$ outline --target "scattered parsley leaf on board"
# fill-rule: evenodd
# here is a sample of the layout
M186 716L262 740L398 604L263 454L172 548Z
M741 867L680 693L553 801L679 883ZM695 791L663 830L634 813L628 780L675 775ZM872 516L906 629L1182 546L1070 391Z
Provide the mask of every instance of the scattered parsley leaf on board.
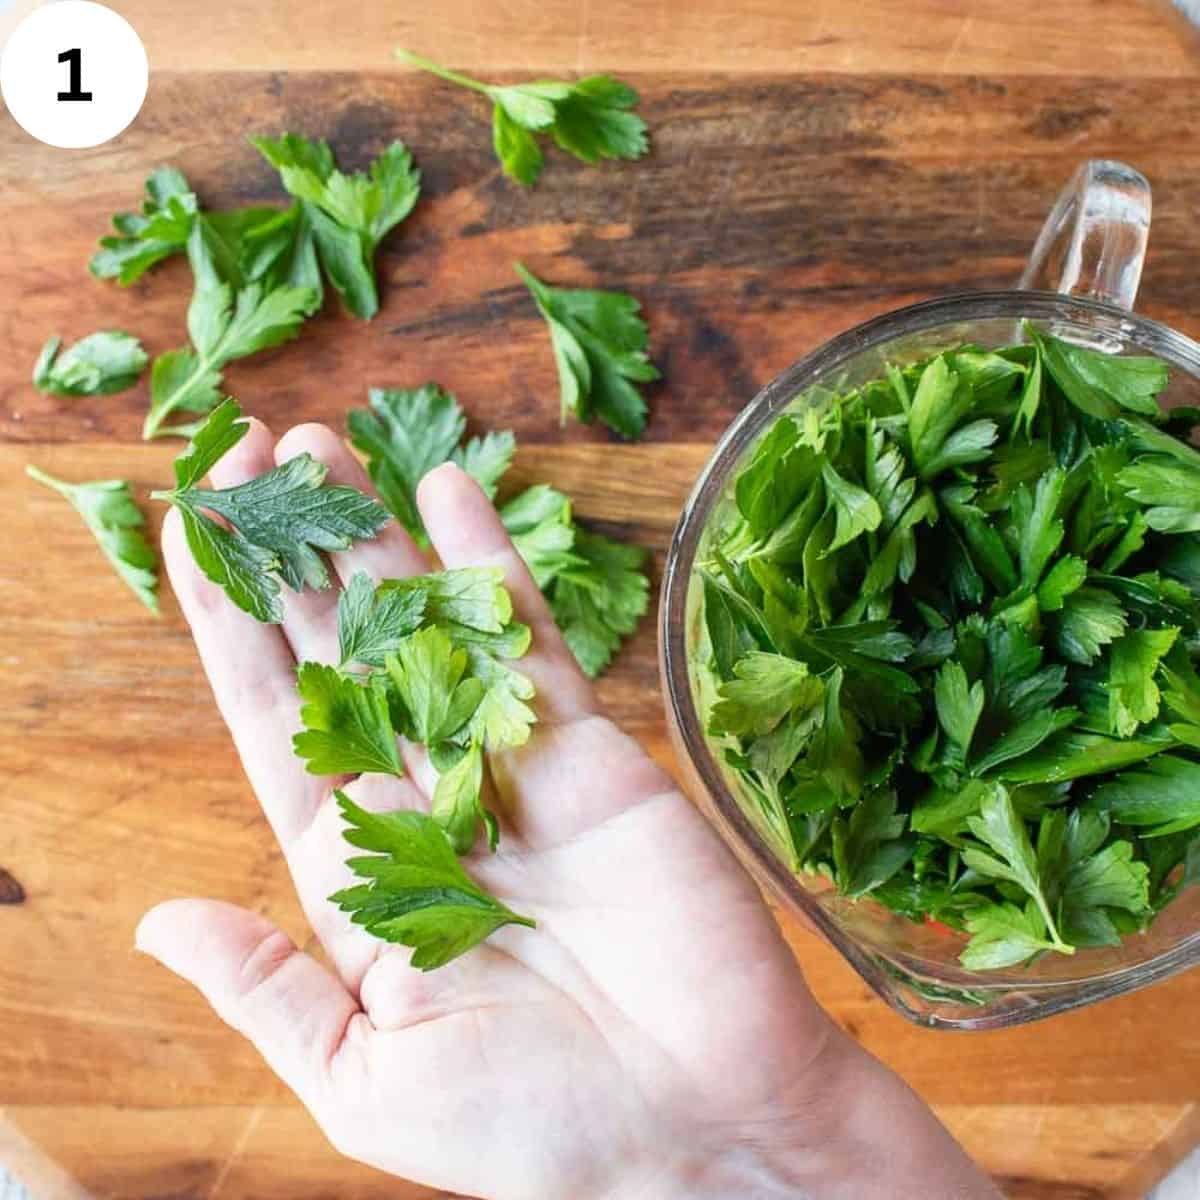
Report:
M400 776L404 774L394 731L389 717L387 696L382 681L373 678L362 682L341 673L335 668L314 662L304 662L298 670L298 688L302 705L299 713L305 729L293 736L295 754L306 762L306 768L311 774L326 775L385 773Z
M188 543L197 565L210 580L224 588L233 602L262 622L281 622L280 580L297 592L305 586L321 588L329 584L328 569L320 553L346 549L357 540L373 537L390 517L380 504L350 487L324 485L327 467L305 453L262 475L231 488L212 490L199 487L199 481L246 432L240 409L233 400L225 400L200 427L175 464L176 488L152 494L180 510ZM209 513L224 517L231 529L217 523Z
M587 424L598 418L623 437L637 440L645 429L647 404L635 384L652 382L661 376L647 354L648 335L638 301L624 293L587 289L556 288L539 280L519 262L514 267L529 290L549 328L559 378L562 421L571 416Z
M375 937L413 948L412 965L422 970L436 969L467 951L507 924L535 927L533 920L515 913L475 884L461 867L447 835L432 817L411 810L374 814L357 807L342 791L335 795L348 826L343 835L354 846L372 853L348 860L352 871L367 882L336 892L330 899Z
M408 50L397 48L395 54L401 61L431 73L447 81L481 93L493 102L493 147L505 173L526 187L535 184L543 168L543 158L537 137L550 135L560 148L586 163L593 164L603 159L638 159L648 148L645 122L633 111L639 102L639 94L623 82L606 75L591 76L575 82L545 80L513 85L490 85L439 65Z
M183 174L174 168L162 167L151 173L145 184L145 197L141 213L119 213L111 220L117 233L100 239L100 248L89 263L89 269L96 278L116 279L123 287L133 283L155 264L185 249L198 208L197 198Z
M422 546L429 543L416 504L416 488L423 476L437 466L448 461L456 462L471 474L490 497L494 496L497 483L509 467L516 445L511 432L493 432L461 444L467 421L454 396L431 382L415 389L369 389L369 410L352 410L347 419L351 443L367 457L368 472L385 505Z
M326 142L288 133L278 138L256 137L250 140L268 162L279 170L284 188L300 202L322 269L352 315L368 320L378 312L379 304L374 267L375 254L382 239L412 211L420 192L420 172L414 168L411 154L401 141L393 142L371 163L367 171L346 175L337 168L332 151Z
M220 370L230 362L293 339L314 307L316 296L311 289L282 286L267 289L259 282L237 289L220 280L198 226L189 238L188 253L197 280L187 317L191 348L167 352L156 359L151 372L151 403L142 429L144 439L173 434L191 436L197 424L167 426L163 423L176 412L209 413L222 399Z
M153 612L159 612L158 590L157 554L144 534L145 516L133 498L128 482L120 480L109 480L71 484L51 476L33 465L27 465L26 472L30 477L60 493L76 509L95 538L106 558L142 603Z
M130 335L119 331L101 331L85 337L63 351L59 337L48 338L34 367L33 381L38 390L46 394L69 397L115 394L133 387L149 359L139 341Z

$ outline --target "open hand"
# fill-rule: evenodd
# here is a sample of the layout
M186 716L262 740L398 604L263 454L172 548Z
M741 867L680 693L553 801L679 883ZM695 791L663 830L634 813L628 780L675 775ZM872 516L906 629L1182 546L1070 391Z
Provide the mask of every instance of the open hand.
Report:
M502 821L500 850L470 857L468 871L506 905L537 920L536 931L510 926L467 955L428 975L409 967L409 950L372 939L326 900L351 881L331 780L308 775L290 747L298 722L294 666L303 659L337 662L336 590L287 595L283 626L259 625L195 570L174 511L163 534L167 566L222 713L285 856L305 912L333 967L326 969L258 915L214 900L169 900L143 917L136 944L199 988L221 1017L251 1040L342 1152L389 1172L455 1193L506 1200L720 1196L991 1197L995 1194L915 1095L839 1032L813 1001L754 884L668 776L602 713L489 502L466 473L445 465L423 481L418 503L442 564L501 566L519 617L533 627L533 648L520 667L536 684L539 723L526 747L492 757L493 806ZM330 480L370 490L364 473L332 431L320 426L300 426L276 443L264 425L256 424L214 471L214 486L231 486L305 451L330 465ZM377 580L426 572L430 565L400 527L391 523L377 539L332 557L340 580L364 570ZM367 776L344 786L367 810L428 807L429 767L407 749L408 778Z

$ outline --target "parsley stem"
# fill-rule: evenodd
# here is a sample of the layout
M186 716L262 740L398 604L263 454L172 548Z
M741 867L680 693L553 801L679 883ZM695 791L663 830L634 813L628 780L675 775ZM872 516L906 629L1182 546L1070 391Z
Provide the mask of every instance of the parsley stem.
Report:
M61 494L69 497L73 489L71 485L48 474L32 464L27 464L25 468L27 475L36 481L57 491Z
M394 56L404 62L433 74L445 80L477 91L486 95L492 94L489 86L438 64L424 57L406 49L398 47L394 50Z
M150 440L176 431L162 429L162 423L179 405L179 397L185 397L192 386L210 370L219 370L223 364L218 356L208 358L197 355L195 368L189 376L159 405L152 404L144 420L142 435L144 440Z

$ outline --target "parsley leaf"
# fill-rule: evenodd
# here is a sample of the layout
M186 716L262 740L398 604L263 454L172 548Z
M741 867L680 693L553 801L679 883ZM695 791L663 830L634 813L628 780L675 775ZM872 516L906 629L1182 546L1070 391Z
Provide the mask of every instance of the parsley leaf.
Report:
M571 553L579 562L565 565L557 576L550 597L551 610L569 646L585 673L594 678L607 667L624 637L633 633L649 605L649 581L641 569L646 555L640 547L626 545L577 527Z
M963 966L970 970L995 970L1021 963L1041 952L1057 950L1061 947L1048 939L1044 917L1032 900L1022 908L1008 902L983 905L971 909L966 915L965 926L971 940L959 957Z
M1072 404L1089 416L1108 421L1118 416L1122 409L1153 418L1159 416L1156 398L1166 387L1168 376L1166 365L1160 359L1144 356L1119 356L1083 347L1038 331L1027 322L1025 326L1048 372Z
M298 689L302 704L300 716L305 729L292 737L295 754L305 761L308 772L319 775L336 775L375 772L400 776L404 773L391 720L384 686L378 678L362 682L342 674L336 668L313 662L302 663L298 672Z
M401 141L393 142L370 165L368 171L346 175L336 168L333 154L326 142L310 140L294 134L285 134L278 138L257 137L250 140L268 162L279 170L284 188L299 200L322 268L351 314L364 320L375 316L379 306L373 261L381 240L412 211L420 192L420 173L413 167L411 154Z
M488 85L434 63L418 54L399 48L394 53L402 61L484 95L493 101L493 146L505 173L526 187L536 183L544 162L536 136L550 135L560 148L589 164L605 159L637 159L647 151L646 124L633 111L640 98L631 87L609 76L591 76L577 82L541 81L515 85Z
M352 662L375 668L384 668L387 656L396 654L402 641L420 627L425 612L426 594L420 589L386 592L377 591L370 577L364 572L356 572L340 595L338 605L338 622L340 666L344 671Z
M164 426L164 422L178 411L207 414L221 402L221 369L230 362L297 337L301 324L313 310L317 297L311 289L282 286L269 289L256 282L236 290L228 283L220 281L198 226L188 239L188 253L197 282L186 320L193 347L168 352L156 358L151 371L151 403L142 429L144 439L173 434L190 436L199 426L195 424Z
M56 337L49 338L41 351L33 372L33 383L42 393L67 397L114 394L134 387L148 359L139 341L130 335L119 331L101 331L87 336L65 350L61 350L61 340Z
M1137 769L1123 771L1112 780L1102 784L1093 792L1092 801L1100 810L1109 812L1122 824L1147 828L1146 837L1157 837L1190 829L1200 825L1200 765L1175 754L1162 754Z
M1118 481L1132 500L1146 507L1145 520L1150 528L1162 533L1180 533L1200 531L1200 469L1186 462L1158 455L1140 457L1119 472Z
M811 675L805 663L779 654L756 651L742 657L734 667L734 679L722 684L718 691L719 698L709 714L709 731L717 735L761 736L772 732L784 718L795 711L815 708L823 699L824 688L821 681Z
M633 440L641 436L646 422L647 407L635 384L654 381L660 377L646 351L648 336L637 300L623 293L585 289L565 289L544 284L518 262L515 267L548 325L559 378L562 420L572 415L586 424L598 418L620 435Z
M1073 952L1071 947L1062 942L1041 885L1036 856L1024 825L1014 809L1008 792L1002 788L994 788L981 801L979 815L966 818L971 832L995 854L991 854L970 845L963 849L962 858L965 865L983 875L1013 883L1026 892L1040 913L1054 950L1069 954Z
M335 795L348 827L343 836L354 846L373 853L349 859L351 870L368 882L336 892L330 899L376 938L413 947L412 966L427 971L441 966L466 952L507 923L535 927L531 919L516 914L472 882L461 867L445 832L432 817L411 810L374 814L359 808L341 791Z
M449 637L440 627L432 626L407 636L386 660L386 668L401 717L396 726L410 739L431 746L453 737L469 720L481 702L486 687L478 677L464 678L468 664L467 651L453 646Z
M128 483L121 480L109 480L70 484L54 477L32 465L27 465L26 472L30 477L60 493L76 509L95 538L105 556L120 576L144 605L156 614L159 609L157 591L158 587L157 554L144 535L145 517L135 501Z
M151 173L145 184L145 197L141 213L120 213L112 218L116 236L102 237L99 249L89 263L89 269L96 278L116 279L123 287L133 283L158 262L184 250L198 209L196 196L182 173L172 168L162 167Z
M352 410L346 419L352 444L367 456L368 472L386 506L421 546L429 543L416 504L416 487L427 472L447 461L455 461L477 480L491 498L499 481L510 465L516 442L511 432L490 433L459 446L466 429L466 418L453 395L431 383L416 389L370 389L368 410Z
M196 432L188 448L175 462L176 488L152 495L179 508L188 544L197 565L210 580L224 588L233 602L263 622L281 622L280 580L296 591L307 585L320 588L329 585L328 570L318 551L332 552L348 548L355 540L373 537L389 518L385 508L349 486L323 486L328 467L305 454L236 487L214 490L197 487L200 478L245 434L238 405L227 399ZM208 513L223 517L232 529L217 523Z
M1109 701L1109 733L1125 737L1134 733L1138 725L1152 720L1158 715L1160 695L1154 676L1160 661L1173 645L1179 633L1177 628L1170 627L1157 630L1144 629L1129 633L1113 644L1109 656L1108 695Z
M455 762L440 773L431 799L431 816L444 831L455 851L460 854L468 853L474 847L480 822L484 822L488 827L490 849L495 850L498 838L498 829L493 815L485 810L481 802L483 775L483 755L480 746L473 743Z

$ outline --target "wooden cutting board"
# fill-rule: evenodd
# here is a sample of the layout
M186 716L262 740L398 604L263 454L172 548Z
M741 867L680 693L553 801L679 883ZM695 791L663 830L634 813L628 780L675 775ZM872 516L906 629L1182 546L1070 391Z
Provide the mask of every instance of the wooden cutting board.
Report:
M197 5L117 3L143 35L155 70L146 107L134 127L109 147L67 154L34 144L0 115L0 779L0 946L0 1104L16 1145L36 1145L97 1196L314 1200L428 1195L338 1159L287 1092L186 986L131 951L133 927L144 908L170 895L217 895L262 911L305 938L281 859L243 779L172 599L155 623L116 582L70 510L22 477L28 460L67 478L129 477L140 493L165 481L176 446L138 441L145 389L109 399L64 401L37 396L26 380L43 337L128 327L156 353L181 343L188 282L182 263L170 264L127 292L90 280L83 267L111 212L135 206L146 171L164 161L180 165L212 206L279 200L278 183L243 137L287 128L330 138L345 165L357 167L395 136L412 146L425 176L422 203L380 255L385 308L370 325L327 311L295 344L230 369L231 390L275 429L315 419L339 427L370 386L438 380L458 394L477 428L512 427L519 436L518 481L549 480L575 496L579 514L663 554L680 504L717 435L760 385L800 355L856 321L923 297L1010 284L1056 190L1083 157L1116 156L1138 165L1155 184L1155 219L1140 309L1199 336L1200 82L1192 37L1165 6L1128 0L934 0L808 5L788 0L619 0L577 6L566 0L348 6L328 0L234 0ZM828 947L789 930L817 995L847 1030L912 1082L1013 1197L1066 1200L1135 1198L1200 1137L1200 973L1031 1028L961 1036L917 1030L890 1013ZM655 150L644 163L587 169L554 157L538 190L526 194L498 175L478 98L390 67L387 51L399 41L466 68L512 72L620 71L642 90ZM557 426L555 377L544 329L510 267L518 258L555 283L627 288L645 302L662 383L645 443L616 445L598 431ZM610 710L667 760L650 620L601 685Z

